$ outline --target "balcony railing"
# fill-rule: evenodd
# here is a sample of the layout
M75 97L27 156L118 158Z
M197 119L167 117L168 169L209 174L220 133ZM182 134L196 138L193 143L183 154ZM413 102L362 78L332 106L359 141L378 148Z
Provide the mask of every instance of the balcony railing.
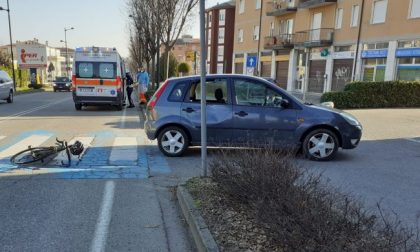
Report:
M297 7L299 0L290 1L286 0L282 0L284 1L275 1L269 2L266 4L266 8L265 8L267 16L279 16L295 12L297 11Z
M337 0L300 0L299 6L297 7L302 8L314 8L318 7L332 4L337 3Z
M279 34L281 35L269 36L264 38L264 48L267 49L286 49L293 48L294 46L294 34Z
M334 33L334 29L330 28L322 28L320 29L316 29L305 31L296 32L294 35L294 44L299 47L311 47L330 46L333 42Z

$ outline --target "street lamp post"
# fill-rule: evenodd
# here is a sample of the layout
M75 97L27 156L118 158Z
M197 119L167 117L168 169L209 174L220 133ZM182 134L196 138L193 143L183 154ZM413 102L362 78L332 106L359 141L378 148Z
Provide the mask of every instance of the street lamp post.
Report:
M13 52L12 37L11 26L10 13L9 0L7 0L7 9L5 9L2 7L0 7L0 10L3 10L8 12L8 16L9 30L10 43L10 47L12 62L12 68L13 78L14 88L16 91L16 79L14 67L14 57Z
M72 30L74 30L74 27L70 27L72 28L64 28L65 35L65 39L64 43L65 41L66 55L66 69L67 77L69 77L69 73L68 58L68 54L67 39L67 34L66 36L67 31Z

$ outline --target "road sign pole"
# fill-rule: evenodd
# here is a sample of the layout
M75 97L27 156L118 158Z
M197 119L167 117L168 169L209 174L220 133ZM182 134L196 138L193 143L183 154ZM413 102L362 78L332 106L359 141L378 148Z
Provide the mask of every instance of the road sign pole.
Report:
M203 177L207 177L207 131L206 124L207 126L206 119L206 82L205 84L206 78L206 59L205 26L205 0L200 0L200 30L201 64L201 161L203 173Z

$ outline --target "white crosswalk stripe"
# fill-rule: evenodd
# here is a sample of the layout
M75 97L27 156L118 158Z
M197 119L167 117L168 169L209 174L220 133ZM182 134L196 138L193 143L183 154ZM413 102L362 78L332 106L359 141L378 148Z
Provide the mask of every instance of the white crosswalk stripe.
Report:
M77 140L81 142L83 144L84 148L83 152L80 154L80 158L83 156L86 151L91 145L94 139L94 137L75 137L68 142L69 145L74 144ZM61 151L50 163L50 164L55 165L60 165L64 163L65 165L68 161L66 151ZM77 162L79 161L78 156L75 156L71 155L71 161L72 163Z
M7 148L2 151L0 151L0 159L4 159L8 158L21 151L25 149L29 146L35 147L39 146L48 140L51 136L52 135L35 135L37 134L26 137L15 144Z
M109 159L110 164L112 165L116 165L121 164L122 160L124 162L131 162L135 163L136 162L138 158L137 143L137 138L135 137L116 137L114 141Z
M5 136L0 136L0 141L5 138L7 137Z

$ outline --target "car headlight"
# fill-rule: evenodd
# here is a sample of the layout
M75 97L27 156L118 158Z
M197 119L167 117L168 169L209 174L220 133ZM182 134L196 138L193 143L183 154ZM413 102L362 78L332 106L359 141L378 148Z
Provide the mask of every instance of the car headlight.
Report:
M350 124L354 126L356 126L360 125L360 123L355 117L348 113L343 112L339 114Z
M71 84L70 83L66 83L66 86L70 86Z
M56 83L53 83L53 86L56 86Z

